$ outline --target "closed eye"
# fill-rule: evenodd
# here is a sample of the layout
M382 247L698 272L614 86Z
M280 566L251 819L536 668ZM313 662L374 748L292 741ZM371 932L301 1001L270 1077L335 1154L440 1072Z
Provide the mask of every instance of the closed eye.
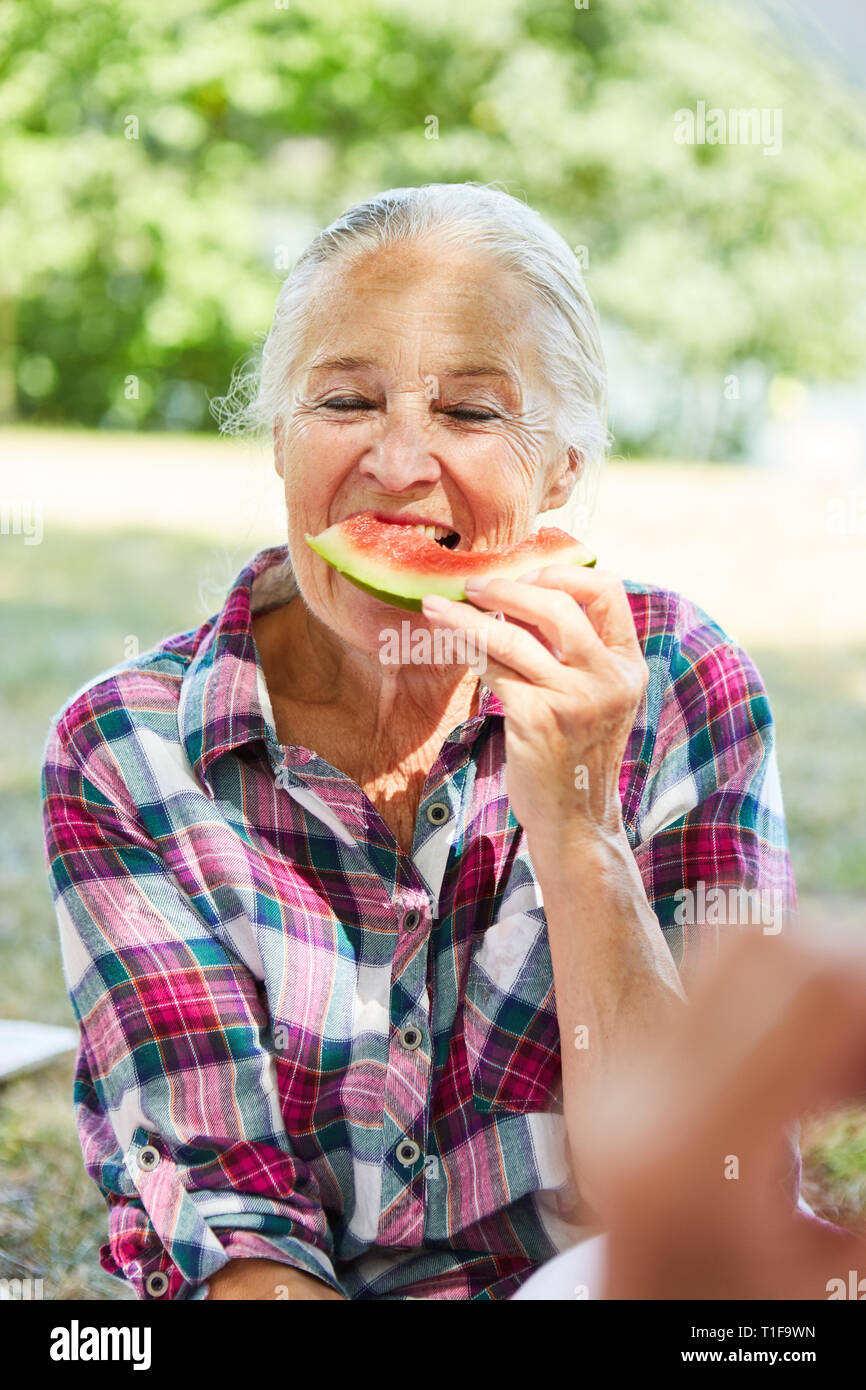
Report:
M458 419L478 421L487 421L501 418L493 412L468 408L454 408L444 413L449 414Z
M369 410L377 408L373 402L360 398L345 398L335 398L322 402L322 406L344 412L356 410ZM501 418L493 412L465 407L455 407L443 412L457 419L483 422Z

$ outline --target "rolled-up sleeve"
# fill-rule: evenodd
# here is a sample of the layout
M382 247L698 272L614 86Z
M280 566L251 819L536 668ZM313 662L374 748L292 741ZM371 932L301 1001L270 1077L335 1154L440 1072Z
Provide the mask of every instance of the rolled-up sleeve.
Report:
M773 717L764 683L753 661L702 609L675 595L667 596L675 608L665 625L665 640L654 643L646 658L656 678L648 689L647 727L654 736L641 798L631 826L632 845L648 897L683 973L688 977L698 962L713 954L723 933L753 928L774 935L796 919L797 904L787 840Z
M232 1258L266 1257L318 1277L339 1292L331 1237L314 1174L292 1150L278 1104L270 1014L253 971L215 937L145 831L131 802L117 796L117 779L100 760L110 756L100 744L79 748L62 715L46 742L42 773L43 814L49 879L58 919L66 980L80 1031L74 1098L77 1125L87 1171L103 1193L109 1212L109 1241L100 1251L103 1267L127 1280L140 1298L187 1298Z

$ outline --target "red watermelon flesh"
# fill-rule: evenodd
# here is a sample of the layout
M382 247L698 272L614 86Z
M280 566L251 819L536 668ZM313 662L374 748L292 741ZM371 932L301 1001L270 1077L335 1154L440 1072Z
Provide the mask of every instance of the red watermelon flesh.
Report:
M543 528L520 542L495 549L474 551L447 548L415 525L383 520L367 510L305 538L312 549L356 586L390 604L419 612L423 595L432 593L456 600L465 599L465 580L474 576L514 578L548 564L596 565L596 558L584 544L556 527Z

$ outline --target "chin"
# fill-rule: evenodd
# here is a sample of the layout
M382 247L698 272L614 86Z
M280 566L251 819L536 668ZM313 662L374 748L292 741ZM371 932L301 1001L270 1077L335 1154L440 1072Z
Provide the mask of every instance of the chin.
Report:
M399 633L401 620L411 619L418 623L424 623L421 613L411 613L383 602L344 581L340 580L325 602L310 606L316 617L341 641L359 650L376 653L380 650L383 629L396 629Z

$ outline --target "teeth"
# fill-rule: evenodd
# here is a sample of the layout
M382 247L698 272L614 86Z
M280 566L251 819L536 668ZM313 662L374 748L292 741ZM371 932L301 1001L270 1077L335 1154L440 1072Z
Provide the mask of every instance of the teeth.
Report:
M441 539L453 533L449 528L435 525L423 524L414 524L413 528L424 534L427 537L436 540Z

